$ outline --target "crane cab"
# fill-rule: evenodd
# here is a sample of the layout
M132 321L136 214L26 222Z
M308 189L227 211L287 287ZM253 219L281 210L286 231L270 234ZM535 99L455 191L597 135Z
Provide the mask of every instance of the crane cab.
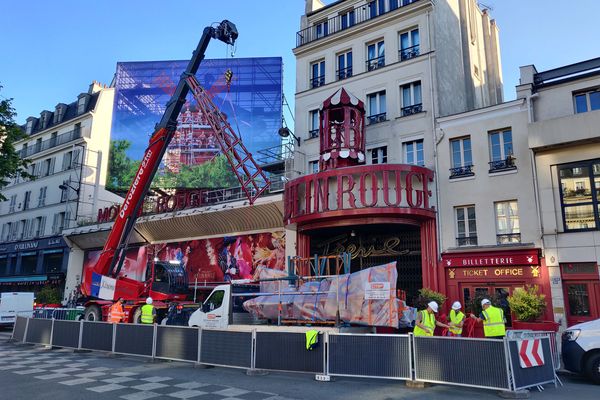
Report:
M171 299L184 299L189 292L188 281L184 266L178 261L154 261L152 268L148 268L146 272L146 281L151 281L151 292L160 293ZM150 295L153 297L160 297L155 295Z

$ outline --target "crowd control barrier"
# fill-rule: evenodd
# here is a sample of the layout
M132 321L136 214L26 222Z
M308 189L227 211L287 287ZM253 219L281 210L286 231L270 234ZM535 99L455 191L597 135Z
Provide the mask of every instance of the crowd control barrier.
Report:
M189 327L134 324L113 324L106 322L30 318L18 316L13 327L12 340L18 342L107 352L236 368L306 373L311 373L321 380L328 380L328 376L389 379L426 382L505 391L515 391L557 382L552 346L553 337L547 335L499 340L487 339L442 337L416 337L412 335L335 333L328 329L318 334L318 345L310 351L306 349L305 333L285 331L285 327L275 330L218 330Z
M561 363L561 342L560 337L557 332L551 331L542 331L520 330L507 330L507 339L533 339L542 337L549 336L552 355L555 370L559 370Z

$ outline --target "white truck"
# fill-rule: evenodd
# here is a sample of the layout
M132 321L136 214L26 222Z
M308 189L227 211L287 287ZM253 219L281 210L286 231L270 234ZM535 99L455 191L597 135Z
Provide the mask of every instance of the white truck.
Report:
M19 292L0 293L0 326L9 326L14 324L17 315L28 317L32 317L34 302L34 293Z

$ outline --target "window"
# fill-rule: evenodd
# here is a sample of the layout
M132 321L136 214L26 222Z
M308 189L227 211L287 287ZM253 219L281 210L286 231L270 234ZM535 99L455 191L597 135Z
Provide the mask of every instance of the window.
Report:
M57 132L54 132L51 134L49 147L55 147L57 144Z
M49 158L45 160L44 160L41 165L41 170L40 172L41 176L48 176L52 174L53 172L53 159Z
M315 33L316 38L321 38L328 35L328 22L327 20L319 22L314 25Z
M472 170L472 157L470 136L451 140L450 141L452 164L452 168L450 168L450 179L455 178L469 176L473 176L474 174Z
M311 64L311 88L315 88L321 86L325 84L325 62L326 61L322 60Z
M375 70L384 66L385 66L385 48L384 41L383 40L367 45L367 53L366 70L369 71Z
M367 115L368 124L374 124L380 122L386 121L386 94L385 90L379 92L367 95L368 109L368 117Z
M558 166L558 172L561 190L561 201L564 227L565 231L570 231L596 229L600 226L600 159L574 164Z
M340 16L341 30L346 29L354 25L355 23L355 12L354 9L343 12Z
M376 1L371 1L368 5L369 18L373 18L384 13L385 13L385 0L374 0Z
M521 243L517 200L516 201L495 202L496 223L497 243L500 244Z
M581 113L600 109L600 89L596 89L581 93L577 93L573 95L575 109L575 113Z
M407 60L419 56L420 52L420 43L419 32L418 28L404 32L400 33L399 38L400 50L399 48L400 61Z
M26 128L26 134L30 134L34 131L33 130L34 119L31 119L27 121ZM24 149L26 148L26 144L24 144Z
M224 299L224 290L218 290L220 291L215 291L204 303L202 309L203 312L208 312L213 311L221 307Z
M317 109L318 110L313 110L309 111L309 138L317 138L319 135L319 110Z
M510 128L502 130L491 132L489 134L490 161L489 163L490 167L489 172L493 172L516 169L515 160L513 156L513 152L512 133Z
M387 163L387 146L383 146L381 147L375 148L370 150L371 154L371 160L372 164L383 164Z
M78 99L77 111L78 115L83 113L85 112L86 102L86 96L84 95Z
M476 222L475 205L470 205L466 206L455 207L456 224L457 232L457 246L478 245L477 236Z
M405 142L403 145L404 149L404 155L405 163L413 165L424 166L423 141L423 139L413 141L409 142Z
M14 194L10 196L9 211L9 213L14 213L15 211L16 202L17 196L18 195Z
M30 208L31 192L32 191L26 191L24 195L23 208L23 210L27 210Z
M42 141L41 137L40 139L39 137L36 141L34 149L35 154L36 153L41 151Z
M352 51L348 51L341 54L338 54L337 58L338 66L337 76L338 80L342 80L348 78L352 76Z
M28 227L28 220L22 219L24 220L19 221L18 229L18 233L17 240L21 240L26 238L26 234Z
M62 232L62 231L66 226L66 216L65 212L61 212L54 215L52 230L52 234L58 234Z
M315 161L310 161L309 164L309 174L314 174L319 172L319 161L317 160Z
M399 0L389 0L389 10L391 11L397 9L399 6Z
M407 116L419 113L423 111L422 103L421 86L421 81L417 81L412 83L403 85L400 88L402 105L401 103L401 116Z
M71 151L64 153L63 157L62 170L66 170L74 168L77 165L80 152L80 150L73 150L75 151ZM52 164L52 169L54 168Z
M45 202L47 189L47 186L45 186L40 188L38 199L38 207L41 207L45 206Z
M69 182L68 180L64 180L62 186L65 188L61 188L61 202L65 202L68 201Z
M77 139L77 138L81 137L81 123L77 123L74 125L73 134L73 139Z
M42 217L37 217L34 224L32 224L32 228L35 227L33 231L33 237L38 238L44 236L46 217L44 216L40 216Z

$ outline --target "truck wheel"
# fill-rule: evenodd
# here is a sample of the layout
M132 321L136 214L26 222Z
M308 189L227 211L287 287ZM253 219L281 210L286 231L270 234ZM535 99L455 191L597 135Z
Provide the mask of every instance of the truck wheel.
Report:
M600 353L597 353L590 356L587 360L585 366L585 373L592 382L600 385Z
M84 314L84 319L88 321L102 321L102 317L100 307L96 305L91 305L87 307L86 308Z
M131 322L137 324L141 324L141 308L137 308L134 313L133 316L133 318Z

